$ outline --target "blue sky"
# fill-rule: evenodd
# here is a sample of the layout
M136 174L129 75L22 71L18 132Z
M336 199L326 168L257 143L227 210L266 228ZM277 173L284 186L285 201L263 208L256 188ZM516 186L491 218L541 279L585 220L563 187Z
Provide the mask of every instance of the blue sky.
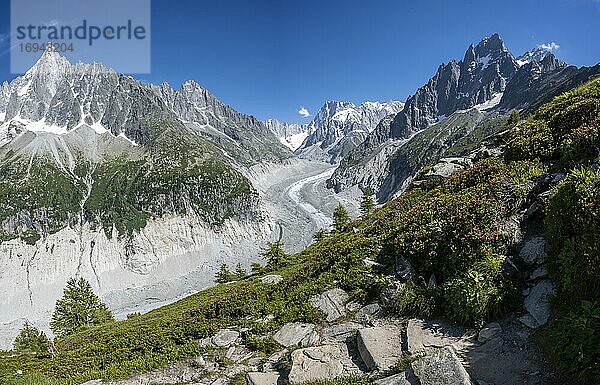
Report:
M593 65L600 61L600 0L494 1L307 0L303 1L247 0L175 0L152 0L152 70L150 74L136 75L139 79L155 83L166 81L178 88L184 80L194 79L236 109L263 119L271 117L297 122L308 122L311 117L303 117L297 112L303 106L313 115L325 100L345 100L352 101L404 99L434 74L439 64L454 58L461 59L468 45L495 32L499 33L510 50L517 55L540 44L554 42L561 47L555 52L559 58L576 65ZM0 0L0 81L11 79L6 34L10 28L10 1Z

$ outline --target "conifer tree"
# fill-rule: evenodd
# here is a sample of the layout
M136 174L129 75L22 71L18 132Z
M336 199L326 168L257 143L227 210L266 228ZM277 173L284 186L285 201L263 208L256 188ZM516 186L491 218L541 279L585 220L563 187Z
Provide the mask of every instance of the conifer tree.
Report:
M71 334L83 328L102 324L113 320L113 316L108 308L99 298L94 292L89 282L83 278L78 279L72 278L68 282L63 294L63 297L57 301L50 325L50 327L57 337L63 337Z
M515 127L520 120L520 115L517 111L513 109L510 114L507 122L506 125L507 128L511 128Z
M334 211L333 215L334 225L334 229L339 232L344 231L350 222L350 218L347 211L343 205L339 204Z
M374 199L373 198L373 194L371 190L369 189L364 189L360 208L361 216L363 218L369 215L374 211L376 204Z
M241 263L238 263L234 274L238 279L243 279L247 277L248 275L247 271L242 267Z
M50 353L50 341L44 332L40 331L26 321L15 340L13 346L13 350L17 352L27 352L42 355L46 355Z
M226 283L236 279L234 273L231 272L228 267L227 264L223 263L220 267L219 271L216 273L215 278L215 282L218 283Z
M287 255L283 249L283 245L281 241L278 241L273 243L269 243L264 253L263 251L262 257L267 260L268 267L272 270L282 266L285 262Z

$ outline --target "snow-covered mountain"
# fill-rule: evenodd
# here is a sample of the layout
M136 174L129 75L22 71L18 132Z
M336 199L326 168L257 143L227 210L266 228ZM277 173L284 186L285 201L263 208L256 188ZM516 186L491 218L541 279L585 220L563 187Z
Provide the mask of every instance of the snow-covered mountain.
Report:
M279 138L282 143L293 151L297 150L302 144L309 134L309 126L306 124L299 124L282 122L276 119L268 119L265 123L270 130Z
M542 45L541 45L531 50L526 52L522 55L516 58L517 63L522 66L528 63L535 62L542 62L548 55L553 55L551 49Z
M63 134L84 124L93 128L100 134L108 132L115 136L123 136L138 144L147 143L151 135L144 122L150 115L159 120L175 119L193 127L191 128L220 146L235 153L231 155L242 163L251 163L262 160L278 160L292 155L276 139L266 125L255 118L238 112L220 101L216 97L193 81L183 83L181 90L175 90L167 84L156 86L141 83L130 77L118 74L113 70L97 63L89 64L82 63L72 64L56 52L45 52L34 66L23 76L0 86L0 121L4 121L0 127L0 145L9 141L25 129L31 131L43 131Z
M581 83L596 73L598 69L569 66L554 57L552 53L539 48L524 55L518 60L512 55L498 34L494 34L468 47L462 60L453 60L439 66L434 76L408 98L403 110L394 116L381 122L358 147L345 156L328 182L328 186L339 191L355 186L376 191L380 201L387 201L406 186L406 182L422 167L435 162L443 152L476 130L486 121L484 115L497 111L506 112L514 108L525 108L542 99L547 99ZM474 108L486 114L465 113ZM482 140L474 137L473 141Z
M361 143L383 118L391 114L395 114L403 109L404 103L399 101L379 102L365 102L359 105L349 102L327 101L319 110L307 128L308 136L296 152L299 156L312 159L324 160L328 162L335 163L342 157Z

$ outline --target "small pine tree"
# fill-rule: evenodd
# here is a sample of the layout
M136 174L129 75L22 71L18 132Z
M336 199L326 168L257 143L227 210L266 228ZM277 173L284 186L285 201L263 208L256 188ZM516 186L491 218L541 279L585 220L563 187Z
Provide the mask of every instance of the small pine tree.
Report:
M313 239L317 242L319 242L325 239L326 239L327 235L328 235L326 230L322 229L318 230L313 236Z
M238 263L234 274L238 279L243 279L247 277L248 275L247 271L242 267L241 263Z
M279 241L272 243L268 243L267 249L263 252L262 256L267 262L269 269L273 270L283 265L287 259L287 255L283 249L283 245L281 241Z
M259 274L263 272L264 270L264 268L260 263L254 262L252 263L251 264L251 272L255 274Z
M49 355L51 348L50 341L44 332L40 331L26 321L15 340L13 346L13 350L17 352L25 352L34 353L40 355Z
M220 267L219 271L216 273L215 278L215 282L218 283L226 283L235 280L235 276L229 269L228 267L224 262Z
M376 204L374 199L373 198L373 194L371 190L369 189L364 189L360 208L361 216L363 218L369 215L374 211Z
M350 218L348 213L346 209L340 203L334 211L333 215L334 225L334 229L339 232L344 231L350 222Z
M506 125L507 128L511 128L515 127L520 120L521 120L520 115L518 111L513 109L510 114L507 122Z
M56 336L60 338L71 334L83 328L102 324L114 320L110 311L94 292L89 282L82 278L78 280L71 278L68 282L63 294L63 297L57 301L50 325L50 327Z

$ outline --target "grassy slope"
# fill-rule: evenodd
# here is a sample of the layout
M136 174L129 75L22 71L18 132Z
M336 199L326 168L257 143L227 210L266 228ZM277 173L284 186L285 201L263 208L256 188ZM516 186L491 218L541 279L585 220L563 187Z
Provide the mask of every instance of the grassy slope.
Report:
M353 223L346 232L333 234L309 247L301 253L288 257L280 266L271 268L286 279L280 285L269 286L252 277L234 283L220 285L146 314L82 331L57 343L58 351L56 358L22 356L0 358L0 378L15 382L15 371L58 378L67 383L75 383L94 378L117 378L163 366L187 356L203 352L196 340L210 335L223 326L250 326L253 330L243 336L251 349L268 352L274 348L271 340L259 338L271 333L284 323L291 321L318 321L321 316L309 303L310 296L334 286L348 290L355 300L366 302L373 299L389 281L384 275L371 275L362 260L371 258L385 264L391 274L396 257L408 258L417 271L418 277L412 284L406 285L395 305L398 315L441 315L462 323L479 324L510 309L517 284L501 273L500 258L509 246L501 225L504 218L524 208L535 181L545 168L529 154L507 164L499 159L484 160L470 169L452 176L440 185L429 190L414 190L389 203L366 218ZM556 100L532 119L541 120L556 131L551 133L559 153L564 140L573 139L571 134L595 120L599 113L588 114L585 121L577 120L582 99L596 98L600 84L599 80ZM586 345L586 350L571 342L572 329L558 328L551 336L569 354L557 357L562 369L593 384L599 361L598 344ZM561 236L561 243L555 244L551 261L561 294L570 283L561 281L563 267L555 262L575 257L563 245L588 239L585 255L598 256L597 238L585 238L586 232L566 232L573 224L573 214L561 218L555 227ZM568 200L559 207L587 213L586 223L598 224L597 196L598 185L593 177L585 177L580 199ZM568 310L583 326L575 341L596 340L600 334L594 305L587 305L586 311L593 314L589 318L577 305ZM519 130L508 144L509 156L514 156L514 149L529 139L529 131ZM579 267L596 277L592 258L582 258ZM265 324L257 321L269 313L275 315L275 320ZM435 274L438 285L434 288L425 284ZM584 361L572 356L585 351ZM561 194L557 191L551 200L550 211L553 203ZM559 318L570 320L558 308ZM558 191L569 186L570 176ZM582 154L589 154L590 149L582 146ZM599 144L586 139L583 143ZM555 259L560 252L565 257Z
M369 258L392 265L391 256L406 254L422 276L413 290L417 292L427 287L419 283L435 273L440 283L439 289L430 291L426 302L434 304L425 309L420 308L423 296L404 299L401 305L416 313L446 314L454 319L461 319L460 315L451 311L459 297L445 297L445 288L465 286L471 291L473 283L477 284L469 274L479 274L478 269L469 266L481 264L489 292L465 304L466 322L478 322L505 309L506 301L505 279L500 272L497 258L505 247L504 242L494 234L498 229L497 221L513 209L510 205L491 204L492 195L500 187L510 196L521 194L531 174L524 175L521 167L507 166L497 160L491 160L450 180L432 191L414 191L391 203L371 216L353 224L358 230L333 234L297 255L291 256L275 271L286 278L282 284L272 286L264 284L255 278L218 286L191 296L176 303L125 321L112 323L78 333L57 343L58 353L54 359L26 357L0 360L0 374L7 377L22 369L26 374L41 373L73 383L93 378L118 378L159 367L187 356L203 352L196 340L210 335L225 326L250 326L254 331L245 335L247 344L257 350L271 351L272 341L259 339L261 335L271 333L284 323L292 321L317 321L321 315L309 304L310 297L335 285L349 291L355 300L363 301L372 300L388 279L371 276L363 260ZM270 313L276 316L274 321L263 325L257 321ZM445 241L453 233L456 242L449 244ZM461 236L470 238L461 245ZM424 222L437 225L423 227Z

